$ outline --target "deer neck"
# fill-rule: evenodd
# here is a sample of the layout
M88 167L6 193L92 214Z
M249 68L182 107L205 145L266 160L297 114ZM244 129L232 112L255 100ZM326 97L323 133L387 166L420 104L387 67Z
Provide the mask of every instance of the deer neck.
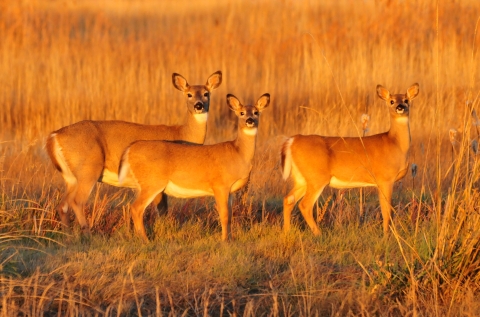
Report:
M181 134L182 140L200 144L204 143L206 136L207 123L208 113L197 114L193 114L187 110L187 116L186 123L180 127Z
M256 142L256 135L258 131L258 128L252 129L240 128L239 126L237 134L237 138L234 142L234 146L236 147L238 152L242 158L244 162L251 163L254 155Z
M402 152L408 152L410 145L411 139L409 125L409 117L391 117L391 125L390 129L388 133L389 138L393 139L396 144L398 145Z

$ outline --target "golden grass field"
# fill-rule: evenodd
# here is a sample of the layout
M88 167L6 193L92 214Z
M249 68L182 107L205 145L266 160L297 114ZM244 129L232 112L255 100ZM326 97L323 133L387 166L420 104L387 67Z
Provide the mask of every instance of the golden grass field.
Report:
M118 0L1 1L0 6L0 231L0 316L327 316L478 316L480 312L480 197L477 158L471 148L477 144L480 121L471 110L479 111L480 74L479 34L480 2L473 0L327 0L323 1L213 0L186 1ZM173 72L182 74L192 84L203 84L209 75L222 69L224 83L212 93L206 145L235 138L236 120L226 105L225 94L232 93L248 104L267 91L272 97L270 106L262 115L249 189L235 197L232 243L220 243L220 227L213 199L171 200L169 214L159 217L149 211L145 221L154 239L146 244L135 237L130 226L128 207L134 192L99 184L92 192L86 211L93 235L87 239L80 237L76 221L72 235L62 232L54 211L64 191L64 182L50 162L43 146L49 132L84 119L104 120L116 119L148 124L180 124L184 117L186 102L170 81ZM297 211L294 231L288 234L282 233L282 199L289 186L281 179L279 151L282 143L290 134L314 134L356 136L362 134L360 118L364 112L370 115L368 135L386 131L390 127L385 103L376 96L377 83L400 94L417 81L421 90L411 109L410 122L412 144L409 161L419 166L415 178L410 173L394 187L394 220L390 239L383 239L376 191L364 189L364 209L360 211L360 190L325 190L318 203L317 213L325 212L321 237L314 237ZM459 130L452 148L449 129Z

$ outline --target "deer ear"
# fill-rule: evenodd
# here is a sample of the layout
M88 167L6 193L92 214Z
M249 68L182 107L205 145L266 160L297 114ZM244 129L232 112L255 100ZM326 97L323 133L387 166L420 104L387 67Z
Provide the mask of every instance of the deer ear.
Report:
M222 82L222 72L220 71L218 71L214 73L207 79L206 87L207 87L209 91L211 91L219 87Z
M257 101L255 105L256 108L261 112L269 105L270 101L270 94L266 93L267 94L263 94Z
M230 94L228 94L227 97L227 103L230 109L234 111L240 111L241 108L242 110L242 106L239 100L234 95Z
M378 96L382 99L386 101L390 98L390 93L387 89L380 85L377 85L376 89L377 93Z
M184 77L179 74L175 73L173 73L172 76L172 80L174 87L183 92L185 92L188 88L189 86L187 81Z
M418 95L419 91L419 85L420 84L416 83L411 86L411 87L407 89L407 97L411 100L415 98Z

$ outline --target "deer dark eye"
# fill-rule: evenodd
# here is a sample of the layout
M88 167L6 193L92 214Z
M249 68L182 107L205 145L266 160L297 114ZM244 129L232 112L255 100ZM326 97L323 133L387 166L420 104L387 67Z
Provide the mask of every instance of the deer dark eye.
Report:
M244 112L240 112L240 115L243 116L244 116L245 113Z
M260 113L258 111L254 111L254 115L258 115Z
M190 93L187 94L188 98L192 98L194 96Z
M393 100L390 101L390 102L392 106L395 102Z
M205 94L204 92L204 97L208 97L209 95L209 93L207 91Z
M407 105L409 101L408 100L407 98L404 102L405 102Z

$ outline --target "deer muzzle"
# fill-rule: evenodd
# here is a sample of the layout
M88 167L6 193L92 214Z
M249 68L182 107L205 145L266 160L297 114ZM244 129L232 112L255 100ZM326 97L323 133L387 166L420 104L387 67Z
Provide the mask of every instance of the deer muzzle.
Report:
M200 102L197 102L194 106L194 108L197 113L201 113L202 112L204 108L204 104Z
M245 122L246 122L246 126L249 127L254 127L255 125L255 120L251 118L247 118Z
M396 113L401 114L408 113L408 107L402 104L399 104L396 108Z

